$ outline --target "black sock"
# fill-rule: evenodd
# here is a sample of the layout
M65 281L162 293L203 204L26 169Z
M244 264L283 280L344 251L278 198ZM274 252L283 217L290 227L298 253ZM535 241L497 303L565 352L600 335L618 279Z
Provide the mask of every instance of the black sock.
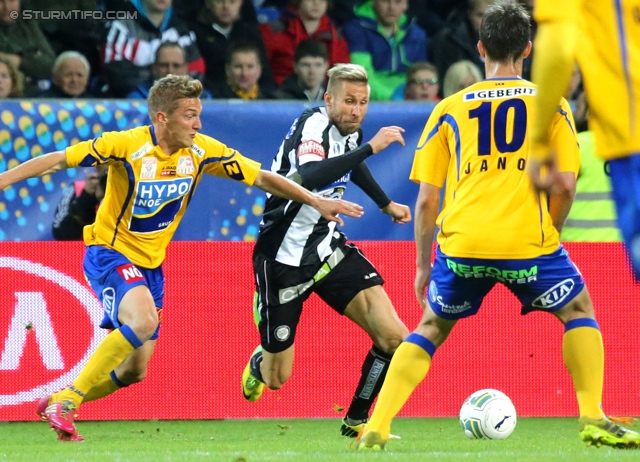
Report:
M381 388L388 370L392 355L384 352L374 345L368 353L363 363L361 377L354 396L347 412L347 417L353 420L358 421L367 419L371 407Z
M263 358L262 353L262 349L255 354L251 357L250 362L251 375L252 375L261 382L264 383L260 368L260 364Z

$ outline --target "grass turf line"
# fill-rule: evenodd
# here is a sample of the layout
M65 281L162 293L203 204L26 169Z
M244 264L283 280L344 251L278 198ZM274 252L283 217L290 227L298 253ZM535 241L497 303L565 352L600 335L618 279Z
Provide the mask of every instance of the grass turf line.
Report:
M87 440L83 443L64 443L56 441L56 435L42 422L0 423L0 460L33 462L38 461L194 461L203 460L236 462L291 461L348 461L383 460L408 462L429 460L448 461L482 460L493 461L559 461L640 460L640 451L620 450L604 447L587 449L578 437L577 419L555 418L521 418L513 435L505 441L469 440L464 436L457 419L415 419L399 418L394 421L393 432L401 435L402 439L390 441L384 453L357 452L350 449L351 439L339 436L340 419L301 419L198 421L134 421L78 422L79 431Z

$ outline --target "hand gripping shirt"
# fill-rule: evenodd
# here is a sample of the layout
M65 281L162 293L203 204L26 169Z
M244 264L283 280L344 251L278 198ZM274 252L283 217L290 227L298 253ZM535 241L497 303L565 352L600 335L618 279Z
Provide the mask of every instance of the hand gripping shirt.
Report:
M531 129L531 112L536 92L536 85L519 78L505 79L489 79L475 84L441 101L434 109L421 136L415 156L410 178L414 181L442 187L446 180L442 210L437 218L438 234L437 240L444 254L457 257L496 259L528 259L552 253L559 247L559 238L549 213L546 195L536 193L526 171L529 152L528 134ZM551 142L558 155L559 171L578 173L580 156L570 108L564 98L556 113L551 130Z
M260 170L260 164L243 156L235 150L208 136L197 133L191 146L168 155L157 144L152 126L143 126L126 131L105 133L96 139L82 142L66 149L67 164L71 167L85 167L108 163L109 171L106 192L97 214L96 221L84 228L84 241L86 245L99 245L114 249L128 257L134 264L144 268L157 268L165 258L167 247L201 178L203 173L239 181L248 185L253 184Z

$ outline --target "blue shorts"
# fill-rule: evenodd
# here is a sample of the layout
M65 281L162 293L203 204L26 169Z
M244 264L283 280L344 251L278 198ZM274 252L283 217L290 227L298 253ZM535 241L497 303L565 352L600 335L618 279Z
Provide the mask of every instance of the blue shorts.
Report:
M631 156L608 161L614 200L616 204L618 226L624 239L626 247L632 262L636 279L640 281L640 153Z
M431 307L438 316L445 319L455 320L471 316L477 313L484 298L497 283L503 284L522 302L522 314L537 310L552 312L559 310L581 292L584 287L584 280L564 249L561 245L558 250L550 254L531 259L511 260L496 260L449 257L443 254L438 247L429 285L427 297Z
M161 266L155 269L146 269L134 266L121 252L95 245L87 247L83 264L84 273L89 283L103 305L104 311L104 318L99 327L107 329L118 329L121 325L118 319L118 308L123 297L128 291L137 286L144 285L148 287L153 297L160 319L163 304L164 288L164 278ZM150 339L154 341L158 337L160 324Z

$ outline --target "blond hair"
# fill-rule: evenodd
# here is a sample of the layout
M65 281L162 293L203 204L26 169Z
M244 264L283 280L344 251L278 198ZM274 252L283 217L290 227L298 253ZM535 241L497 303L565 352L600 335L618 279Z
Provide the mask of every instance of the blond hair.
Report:
M355 64L338 64L329 69L328 74L329 79L328 81L327 90L330 94L334 89L337 82L345 81L368 84L368 74L366 70L363 66Z
M466 88L465 81L467 78L472 76L476 82L483 80L482 72L481 71L476 64L468 60L461 60L451 65L446 71L443 82L443 94L445 98Z
M148 112L152 121L155 120L155 115L159 112L163 112L169 115L177 108L179 99L199 98L203 90L202 82L187 75L178 75L168 74L168 75L156 81L149 91L148 102Z
M14 65L12 61L3 57L0 57L0 63L6 64L11 80L12 80L11 89L7 97L23 97L24 81L24 75Z

